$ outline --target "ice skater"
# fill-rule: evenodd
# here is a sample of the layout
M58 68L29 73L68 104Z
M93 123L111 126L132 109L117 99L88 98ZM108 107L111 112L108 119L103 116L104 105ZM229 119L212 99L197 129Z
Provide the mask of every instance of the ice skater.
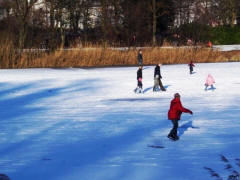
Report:
M175 141L179 139L178 134L177 136L178 125L178 121L180 120L182 112L193 114L194 113L190 110L183 107L180 100L180 95L179 93L175 93L174 95L174 99L171 101L170 108L168 112L168 119L172 121L173 127L168 135L168 139L169 138Z
M208 86L211 86L211 89L214 90L215 89L213 85L215 82L215 81L212 75L210 74L208 74L205 84L205 90L207 90Z
M190 74L193 74L193 67L195 66L193 62L194 61L190 61L190 63L188 64L190 72Z
M160 68L161 64L157 64L159 65L156 65L154 72L154 84L153 89L154 93L156 91L158 91L160 85L160 89L163 91L167 91L166 90L163 85L161 80L162 78Z
M137 87L134 91L136 92L134 93L143 93L142 86L143 86L142 81L142 66L139 66L138 70L137 71Z

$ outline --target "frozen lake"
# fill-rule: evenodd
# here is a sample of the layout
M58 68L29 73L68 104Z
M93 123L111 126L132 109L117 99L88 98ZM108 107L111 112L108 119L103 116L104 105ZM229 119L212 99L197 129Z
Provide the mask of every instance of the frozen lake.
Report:
M213 179L204 167L213 168L224 180L231 173L225 169L226 163L221 160L220 155L224 155L234 167L236 171L240 172L240 168L237 164L240 152L240 63L211 63L207 64L195 64L194 74L190 75L187 65L162 65L161 72L163 77L162 81L167 90L166 92L152 92L154 66L143 67L143 84L144 94L136 94L132 91L136 86L136 67L78 69L73 68L65 69L40 69L0 70L0 114L1 118L0 129L0 174L6 174L13 180L114 180L118 179L125 180L157 180L161 179L172 180L209 180ZM194 115L183 114L179 129L180 140L176 142L169 141L166 137L172 126L171 122L167 118L167 113L172 97L175 92L180 92L183 106L192 110ZM212 74L216 81L214 90L204 91L204 85L208 72ZM148 146L163 147L165 148L153 148Z

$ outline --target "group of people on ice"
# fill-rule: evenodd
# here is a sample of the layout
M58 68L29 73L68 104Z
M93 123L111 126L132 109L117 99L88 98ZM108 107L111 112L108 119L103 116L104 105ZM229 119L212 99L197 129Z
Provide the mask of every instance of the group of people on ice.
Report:
M192 116L193 112L192 111L188 109L183 107L180 100L180 95L179 93L175 93L174 95L174 99L172 100L170 104L170 108L168 112L168 119L172 121L173 127L168 135L168 139L169 138L175 141L179 139L178 134L177 136L178 122L179 121L183 112L186 113L190 113ZM206 80L205 86L205 90L207 90L208 85L209 87L210 85L213 90L213 83L215 83L215 81L211 75L209 73L208 76Z
M208 74L206 81L204 85L205 85L205 89L206 91L209 85L213 91L214 88L215 89L213 85L215 82L215 81L212 75L210 74ZM193 62L194 61L190 61L189 65L188 63L190 74L193 74L193 67L195 66Z
M137 71L137 88L133 91L136 93L143 93L143 88L142 90L143 85L142 82L143 78L142 74L143 66L143 61L142 50L139 50L138 53L138 61L139 67ZM161 90L163 91L167 91L166 90L163 85L161 80L162 78L160 69L161 63L157 64L154 70L154 79L153 92ZM210 86L213 91L215 89L213 85L215 82L215 81L211 74L208 74L206 81L204 85L205 85L205 90L208 90L208 86ZM194 61L190 61L189 65L188 63L189 69L190 74L193 74L193 67L195 66L193 62Z
M153 92L158 91L161 89L162 91L166 91L166 90L163 85L161 80L162 78L160 68L161 64L157 64L159 65L156 65L154 72L154 79ZM142 66L139 66L138 70L137 71L137 87L134 91L136 92L134 93L143 93L142 85L143 87L142 80L142 68L143 70Z
M180 120L182 112L183 113L188 113L193 114L193 112L192 111L188 109L183 107L180 100L180 95L179 93L175 93L173 98L170 104L170 108L168 112L168 119L172 121L173 126L167 137L175 141L179 139L178 134L177 136L178 122ZM137 88L135 89L135 93L141 93L143 92L142 87L143 87L142 80L143 59L141 50L139 50L138 55L138 59L139 67L137 71ZM158 91L160 87L161 91L166 91L161 81L161 77L162 79L160 68L161 64L157 64L155 67L154 72L154 80L153 91ZM213 85L215 81L211 74L208 74L205 84L205 89L206 91L209 85L212 89L214 89ZM194 64L192 60L188 65L190 74L193 74L193 70Z
M137 71L137 87L134 91L136 92L134 93L143 93L143 91L142 86L143 86L142 82L142 78L143 62L142 52L143 51L139 50L138 55L138 61L139 67ZM162 91L166 91L166 90L163 85L161 80L162 78L160 68L161 64L157 64L154 70L154 79L153 92L158 91L161 89Z

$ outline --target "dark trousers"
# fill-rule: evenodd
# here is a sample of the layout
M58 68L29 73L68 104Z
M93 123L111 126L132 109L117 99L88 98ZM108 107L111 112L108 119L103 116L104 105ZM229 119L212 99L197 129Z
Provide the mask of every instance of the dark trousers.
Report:
M161 79L159 77L159 82L160 88L162 91L166 91L166 90L163 85Z
M143 61L142 60L138 60L139 67L140 66L144 65L143 64Z
M190 74L194 73L193 72L193 67L191 65L189 69L190 69Z
M137 83L139 88L142 88L143 84L142 86L142 81L139 81L138 79L138 83Z
M170 132L168 136L175 137L177 137L178 121L179 120L171 120L173 125L173 127Z
M163 91L167 91L166 90L164 87L160 78L156 78L155 76L154 81L153 92L154 90L155 92L160 85L160 89Z

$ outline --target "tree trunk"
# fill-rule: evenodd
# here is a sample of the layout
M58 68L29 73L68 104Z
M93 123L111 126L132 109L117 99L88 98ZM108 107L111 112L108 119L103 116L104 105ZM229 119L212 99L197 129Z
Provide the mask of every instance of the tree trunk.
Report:
M232 13L231 25L232 29L235 25L236 17L237 17L235 12Z
M65 36L63 27L62 24L60 28L61 38L61 47L59 48L64 49L65 41Z
M61 8L59 12L60 16L60 27L61 41L61 47L59 48L64 49L65 41L65 36L64 27L64 23L62 10Z
M54 0L51 0L50 5L50 27L52 31L54 28Z
M153 32L152 37L153 35L152 39L153 37L153 46L157 45L156 44L156 34L157 22L156 7L156 0L152 0L153 14Z
M25 47L25 43L27 34L27 24L23 22L24 23L20 25L19 40L19 48L22 49Z
M101 14L101 18L102 24L101 22L102 26L101 24L103 35L103 40L106 41L107 37L107 4L106 0L101 0L101 9L102 9Z
M24 48L26 41L26 39L28 31L28 22L29 18L31 15L31 10L34 5L35 4L37 0L27 0L19 1L21 0L17 0L13 1L13 12L14 12L19 23L19 31L18 44L20 49Z

